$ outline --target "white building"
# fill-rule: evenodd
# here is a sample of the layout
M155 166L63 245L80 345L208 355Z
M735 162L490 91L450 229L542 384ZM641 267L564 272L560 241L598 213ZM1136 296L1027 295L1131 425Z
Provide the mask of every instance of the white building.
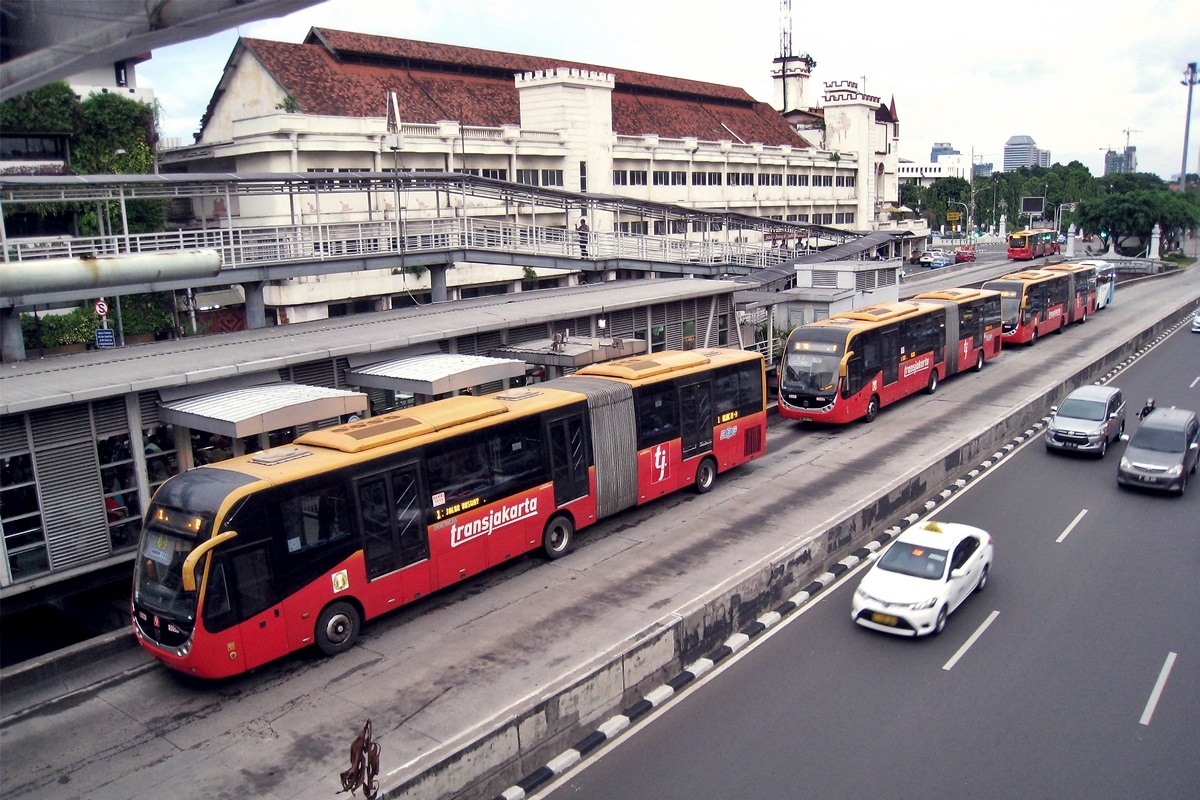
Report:
M896 204L898 127L894 113L847 82L826 85L823 108L802 112L820 120L820 138L793 128L780 112L735 87L470 48L315 28L300 45L244 38L236 44L192 145L162 153L163 171L218 172L460 171L489 178L579 192L601 193L858 231L905 226L880 211ZM442 195L396 210L391 197L338 194L336 207L319 209L324 222L349 222L395 218L413 221L457 214L527 220L528 210L500 202L463 204ZM282 308L289 320L319 318L334 298L378 296L425 289L407 276L380 269L378 275L330 279L317 298L285 287L267 288L267 304ZM236 200L234 208L195 207L196 221L227 215L234 225L294 225L318 214L313 204L296 209L284 196ZM592 230L687 236L687 230L666 230L661 219L600 216L588 220ZM511 285L520 268L475 266L470 281ZM776 72L777 88L792 87L789 98L807 98L807 69ZM575 226L564 211L549 218L539 211L537 225Z

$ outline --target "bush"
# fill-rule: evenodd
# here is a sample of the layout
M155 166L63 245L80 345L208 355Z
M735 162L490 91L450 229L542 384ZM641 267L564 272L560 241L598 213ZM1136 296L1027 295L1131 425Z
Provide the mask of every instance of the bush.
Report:
M89 309L77 308L67 314L47 314L36 317L32 314L23 314L21 320L25 345L26 349L52 348L75 344L87 344L95 341L95 332L100 326L98 317Z

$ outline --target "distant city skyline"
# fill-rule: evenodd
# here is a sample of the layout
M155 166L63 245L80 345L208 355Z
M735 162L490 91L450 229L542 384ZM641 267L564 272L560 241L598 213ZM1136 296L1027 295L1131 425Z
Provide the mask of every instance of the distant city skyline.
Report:
M857 80L886 104L895 98L901 126L900 155L923 162L935 142L948 142L977 161L1000 163L1007 137L1019 133L1031 136L1059 162L1081 161L1095 176L1103 174L1105 148L1125 145L1124 129L1141 129L1129 143L1137 147L1139 168L1170 180L1181 164L1186 91L1180 84L1185 64L1200 57L1200 47L1184 0L1162 0L1136 15L1116 0L1064 0L1039 9L1038 27L1048 35L1021 41L1005 35L990 9L970 7L955 12L952 30L971 34L970 45L952 60L905 57L906 49L928 39L930 16L943 20L942 32L952 32L941 4L916 0L908 4L871 6L848 26L842 9L798 5L793 9L792 51L814 56L813 89L818 96L825 81ZM610 0L599 15L590 7L537 0L452 6L431 0L330 0L286 17L243 25L241 35L298 43L312 26L326 27L539 56L737 86L764 102L772 101L771 62L781 46L777 0L752 0L733 13L681 15L674 3ZM160 49L138 69L139 80L153 85L161 104L163 133L190 143L239 33L231 30L208 38ZM1189 165L1199 163L1200 137L1193 136ZM1094 22L1117 18L1120 26Z

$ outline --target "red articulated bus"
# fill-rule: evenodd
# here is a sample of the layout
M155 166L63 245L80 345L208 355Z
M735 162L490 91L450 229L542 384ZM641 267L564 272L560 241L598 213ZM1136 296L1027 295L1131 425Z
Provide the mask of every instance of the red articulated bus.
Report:
M1001 292L1003 328L1002 336L1004 344L1017 343L1034 344L1039 336L1054 331L1062 332L1068 323L1068 303L1070 296L1071 276L1064 271L1027 270L1008 274L984 283L982 288Z
M766 421L764 361L757 353L737 350L662 351L587 367L568 377L480 397L458 396L302 435L292 444L190 470L165 482L154 496L139 543L132 602L134 631L143 648L171 667L200 677L217 678L240 673L312 644L331 656L353 646L363 622L540 546L551 560L569 553L576 531L602 518L689 485L704 493L712 488L719 473L764 454Z
M996 291L965 288L951 288L915 295L914 301L940 304L947 309L946 328L945 378L967 370L982 371L986 361L1000 354L1002 346L1001 294Z
M1068 299L1068 322L1086 322L1087 316L1097 311L1097 297L1098 275L1097 268L1093 265L1078 263L1063 263L1065 264L1049 265L1043 268L1048 271L1065 273L1069 276Z
M786 342L779 383L779 412L786 418L807 421L844 423L861 418L872 422L881 408L922 389L932 394L946 371L947 316L957 310L941 304L921 302L887 302L843 313L793 329Z
M1034 229L1012 233L1008 236L1007 257L1014 260L1028 260L1044 256L1058 254L1060 250L1057 233L1049 229Z

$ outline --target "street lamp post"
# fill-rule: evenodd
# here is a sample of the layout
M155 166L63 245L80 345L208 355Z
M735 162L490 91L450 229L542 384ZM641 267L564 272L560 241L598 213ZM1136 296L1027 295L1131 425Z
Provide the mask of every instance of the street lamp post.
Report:
M1187 113L1185 119L1185 131L1180 181L1180 189L1181 193L1186 190L1187 174L1187 162L1193 89L1197 82L1197 62L1190 62L1184 72L1184 80L1180 83L1188 87Z

